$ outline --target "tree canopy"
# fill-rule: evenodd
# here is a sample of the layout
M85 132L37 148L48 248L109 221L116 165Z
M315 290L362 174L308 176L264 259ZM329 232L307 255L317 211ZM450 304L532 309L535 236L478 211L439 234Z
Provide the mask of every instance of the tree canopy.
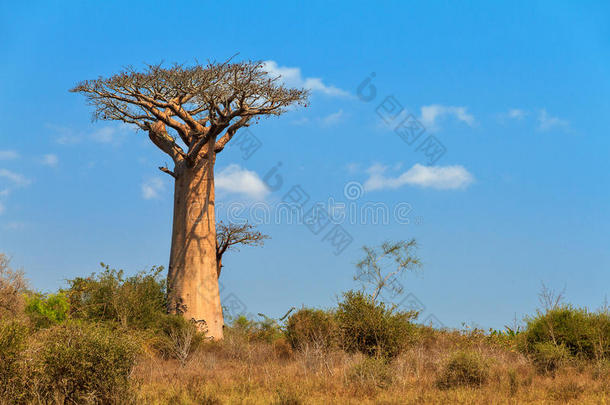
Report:
M176 162L184 161L191 167L211 154L221 152L239 128L249 126L252 120L269 115L280 115L290 105L296 103L306 106L308 91L304 89L287 88L279 81L279 77L271 77L260 61L249 61L234 63L228 61L223 63L211 62L206 65L185 66L177 64L165 69L161 64L149 65L141 72L130 67L110 77L83 81L70 91L84 94L95 109L93 115L94 120L115 120L135 125L141 129L147 131L152 142ZM176 175L165 169L169 174Z

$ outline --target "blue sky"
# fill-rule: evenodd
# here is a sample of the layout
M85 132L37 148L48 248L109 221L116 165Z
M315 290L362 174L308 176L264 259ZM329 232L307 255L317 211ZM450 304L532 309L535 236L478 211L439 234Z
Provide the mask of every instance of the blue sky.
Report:
M156 169L169 160L140 133L111 122L91 123L91 111L81 96L67 92L78 81L112 74L127 65L223 60L239 52L237 58L267 61L266 67L289 84L312 88L311 106L262 121L250 131L263 145L246 160L238 146L229 148L218 157L219 203L230 206L264 203L273 207L293 185L300 185L314 200L339 205L383 204L391 211L408 203L408 224L393 217L386 225L360 219L341 225L354 241L336 256L326 236L329 227L315 235L304 224L274 223L260 225L271 237L264 248L246 248L225 258L222 297L238 298L248 312L278 316L292 306L331 306L340 292L357 286L352 279L362 245L416 237L424 267L401 281L424 307L423 319L432 314L447 327L458 327L464 322L484 327L500 327L535 310L541 281L558 290L565 288L568 301L595 309L602 303L610 285L610 196L609 127L610 87L610 5L604 2L399 2L214 3L108 2L35 2L0 5L0 118L0 250L12 256L14 266L24 268L34 287L48 292L64 284L64 279L97 271L100 260L130 273L155 265L167 265L171 227L172 193L170 177ZM423 135L410 146L394 132L398 121L385 124L380 114L398 103L425 127ZM428 135L441 142L446 152L432 164L418 146ZM271 191L263 180L280 161L281 190ZM367 102L357 88L374 72L375 97ZM347 183L356 188L358 199L344 193Z

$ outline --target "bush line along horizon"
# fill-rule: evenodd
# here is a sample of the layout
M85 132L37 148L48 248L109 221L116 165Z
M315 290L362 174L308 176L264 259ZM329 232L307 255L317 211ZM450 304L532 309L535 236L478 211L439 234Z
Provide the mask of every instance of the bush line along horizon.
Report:
M565 373L590 373L592 380L585 383L600 385L591 395L610 395L610 366L610 313L606 305L597 311L573 308L547 289L541 293L543 309L525 320L525 326L485 332L477 329L463 332L440 330L414 323L418 313L401 311L381 298L380 289L390 289L390 285L379 285L389 274L404 275L419 259L414 256L415 241L403 241L364 248L365 258L358 264L355 280L364 281L362 289L346 291L335 307L326 310L303 307L277 320L263 316L259 322L242 316L232 319L226 330L228 338L221 341L207 338L194 324L179 314L168 314L166 310L168 296L162 266L128 276L103 264L100 273L68 280L66 287L55 293L40 294L29 290L22 272L10 269L7 257L0 254L0 402L21 403L202 403L219 404L224 397L231 403L250 394L227 387L212 394L208 380L188 380L203 372L211 378L219 371L214 362L232 362L279 368L302 361L306 371L319 362L321 368L307 379L319 375L329 381L342 369L343 383L350 390L332 393L366 401L395 395L402 385L396 383L405 367L433 367L416 365L423 350L431 357L434 349L444 351L427 389L432 397L419 402L434 402L459 394L463 389L484 391L484 386L507 383L506 400L520 392L526 397L533 378L553 382ZM178 366L169 373L186 373L187 379L178 379L182 391L166 395L160 386L147 393L145 365L149 362L157 370L159 360L168 368L174 361ZM558 382L543 393L545 399L568 401L582 398L585 390L581 384ZM309 403L298 390L285 388L279 381L272 392L261 393L257 403L269 403L269 397L278 403ZM195 375L190 369L200 364ZM256 359L252 358L254 352L262 353ZM165 402L154 402L163 396Z

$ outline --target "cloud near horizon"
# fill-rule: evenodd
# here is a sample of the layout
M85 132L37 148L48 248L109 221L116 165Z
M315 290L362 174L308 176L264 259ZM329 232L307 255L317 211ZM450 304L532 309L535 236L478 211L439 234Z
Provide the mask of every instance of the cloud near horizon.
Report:
M424 188L431 188L441 190L448 190L463 189L467 187L474 181L474 177L462 165L444 166L424 166L420 164L416 164L406 171L396 177L386 176L387 166L377 165L372 166L367 170L369 177L364 184L365 190L370 191L386 189L396 189L405 185L418 186Z

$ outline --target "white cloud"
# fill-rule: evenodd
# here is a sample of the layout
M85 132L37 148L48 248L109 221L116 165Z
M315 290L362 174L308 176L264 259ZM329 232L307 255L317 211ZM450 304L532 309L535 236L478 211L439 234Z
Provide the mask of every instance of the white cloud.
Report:
M296 67L289 67L279 66L276 61L269 60L263 62L263 69L269 73L272 77L276 77L280 76L280 80L287 86L304 88L312 91L322 93L329 96L349 96L349 93L336 87L325 85L321 78L307 78L303 77L300 68Z
M302 118L295 120L292 121L292 124L295 125L305 125L309 123L310 122L309 118L305 117L302 117Z
M91 133L87 134L83 132L73 130L72 128L49 124L45 125L56 133L55 142L62 145L73 145L78 144L84 141L91 141L106 144L120 144L128 130L133 130L131 125L123 123L116 123L114 124L108 125L95 128Z
M4 178L13 183L17 186L25 186L30 185L31 181L22 175L18 173L13 172L6 169L0 169L0 179Z
M242 168L236 164L231 164L217 173L215 181L215 186L219 191L223 191L231 193L235 193L258 199L264 198L269 191L264 183L255 172Z
M410 169L396 177L386 176L387 167L380 165L374 165L368 169L369 177L364 184L364 188L368 191L384 189L395 189L405 185L411 185L425 188L444 189L461 189L465 188L473 182L475 178L464 167L459 165L449 166L425 166L418 164L414 164Z
M420 120L427 130L433 131L438 129L439 122L449 117L453 117L459 121L466 123L469 126L474 126L475 122L474 116L467 111L467 107L455 106L446 106L435 104L434 105L422 106Z
M116 140L116 136L118 132L118 128L111 126L106 126L98 129L94 131L91 135L92 140L96 142L103 143L112 143Z
M539 113L538 118L538 130L546 131L558 127L567 127L569 123L568 122L557 117L552 117L547 113L546 109L542 109Z
M158 199L165 190L165 183L159 178L151 178L143 183L141 187L142 197L147 200L152 199Z
M322 123L323 125L328 126L333 125L338 123L343 119L344 115L344 113L342 109L341 109L337 111L337 112L329 114L329 115L323 118L322 119Z
M46 154L42 157L41 162L41 164L51 167L57 167L59 160L56 154Z
M20 156L19 153L13 150L0 150L0 160L9 160L18 158Z
M3 226L5 230L9 230L13 231L20 230L25 228L26 224L21 222L12 221ZM2 209L0 207L0 214L2 213Z
M0 199L6 200L12 191L16 187L24 187L30 184L32 182L24 176L6 169L0 169L0 186L3 183L7 183L3 189L0 189ZM0 200L0 214L2 214L6 209L4 202Z
M80 135L76 134L74 130L70 128L56 125L52 124L46 124L45 126L51 130L56 133L55 142L61 145L72 145L80 143L82 141L82 137Z
M528 116L528 112L521 109L511 109L507 112L506 116L511 119L522 120L527 114Z

